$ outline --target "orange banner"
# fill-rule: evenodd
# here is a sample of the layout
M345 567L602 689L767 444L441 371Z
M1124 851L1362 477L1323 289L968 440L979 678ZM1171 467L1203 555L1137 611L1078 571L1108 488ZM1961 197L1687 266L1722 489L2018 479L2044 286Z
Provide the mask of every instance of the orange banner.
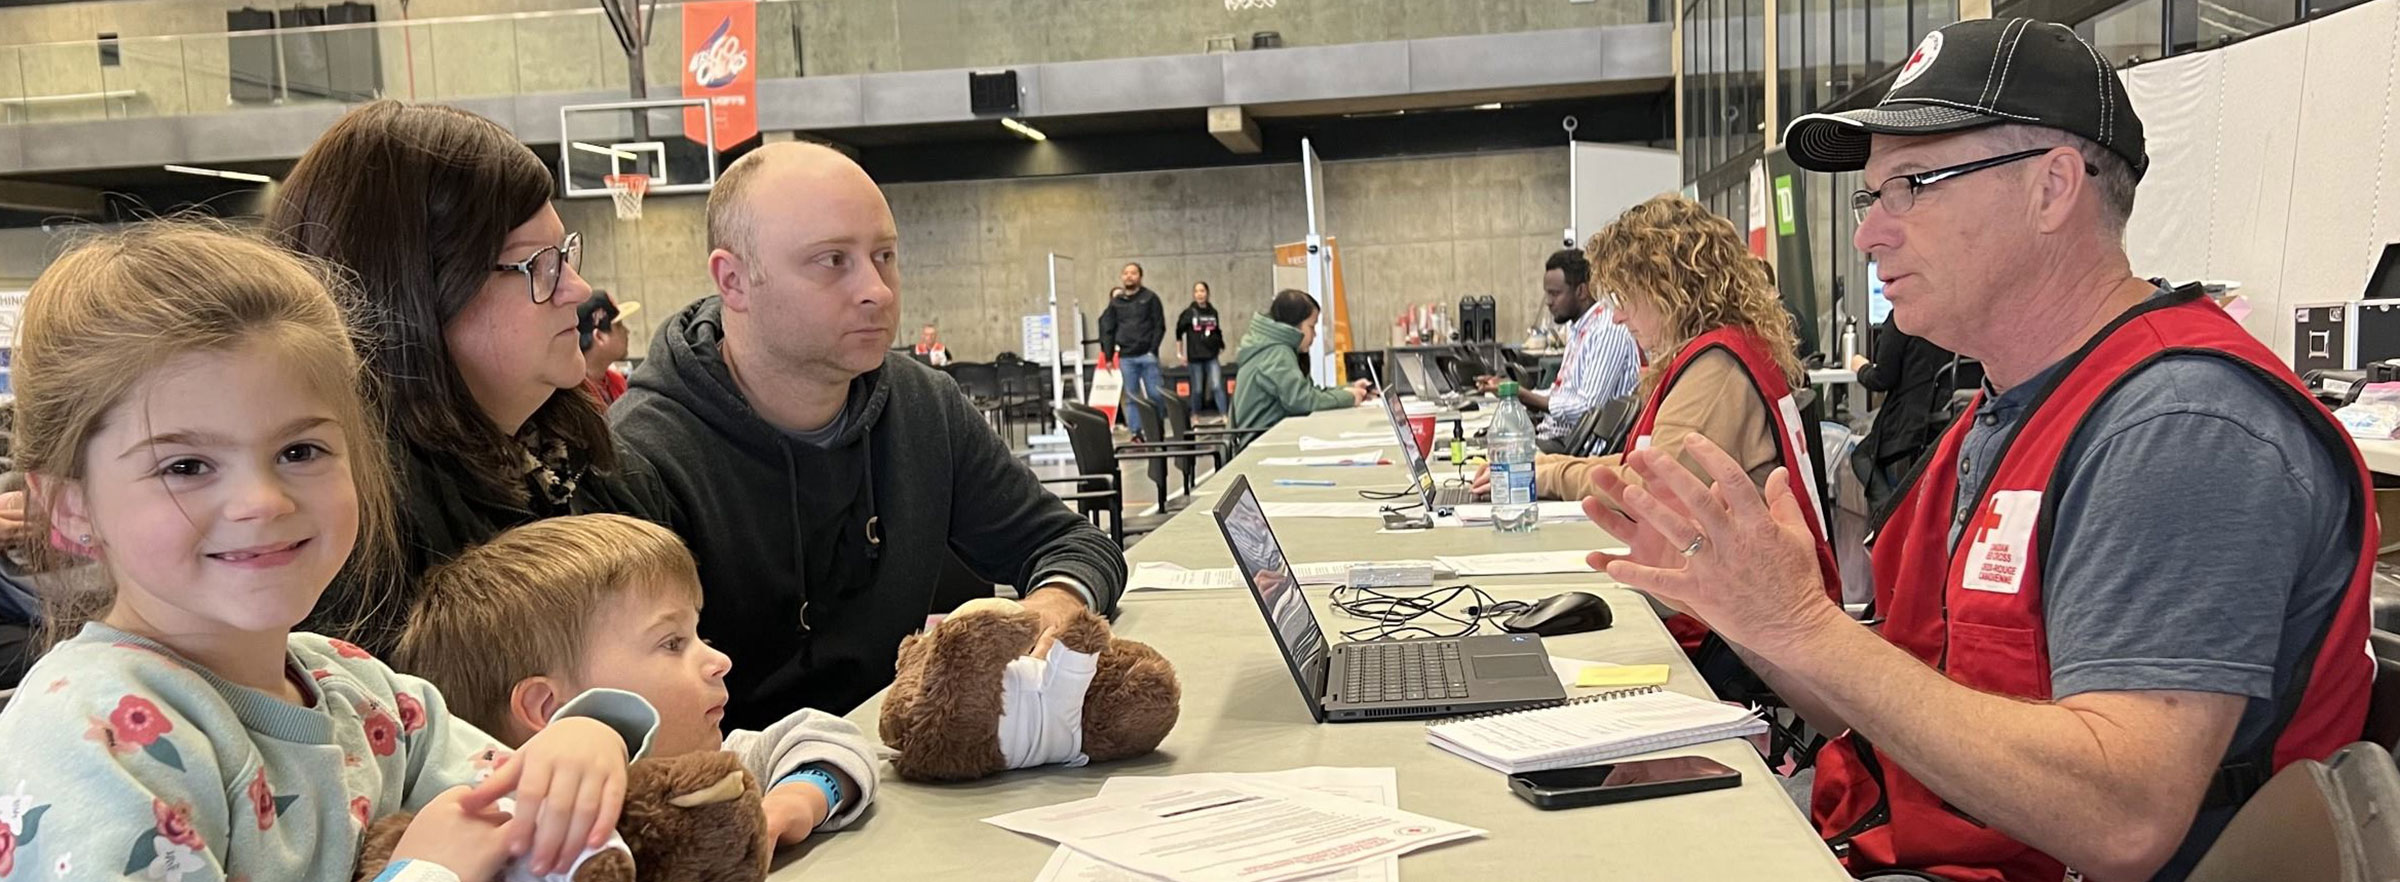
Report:
M756 76L751 61L756 39L755 0L723 0L719 2L689 2L683 6L684 63L682 92L686 98L706 98L715 121L713 150L724 151L757 135L759 130L756 106ZM706 124L698 107L686 110L684 131L686 137L698 143L708 138Z

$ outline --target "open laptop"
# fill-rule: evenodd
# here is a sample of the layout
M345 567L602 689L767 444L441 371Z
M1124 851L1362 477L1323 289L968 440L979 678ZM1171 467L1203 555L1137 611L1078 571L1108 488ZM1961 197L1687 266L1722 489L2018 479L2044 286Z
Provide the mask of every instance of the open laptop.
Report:
M1237 476L1212 512L1316 722L1338 722L1478 713L1561 701L1566 697L1538 635L1516 634L1329 644L1245 476Z
M1431 474L1427 451L1418 448L1416 435L1409 428L1404 407L1397 396L1385 396L1383 400L1388 421L1397 438L1409 468L1411 477L1429 512L1445 513L1459 506L1479 502L1469 486L1443 485Z

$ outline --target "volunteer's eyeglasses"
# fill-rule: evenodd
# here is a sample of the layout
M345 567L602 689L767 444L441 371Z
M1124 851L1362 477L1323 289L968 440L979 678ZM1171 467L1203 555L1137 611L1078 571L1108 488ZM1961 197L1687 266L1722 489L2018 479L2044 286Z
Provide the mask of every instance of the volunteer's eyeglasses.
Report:
M1886 213L1894 215L1904 214L1912 208L1919 192L1928 186L1975 172L1989 169L2048 154L2054 147L2027 150L1913 174L1894 177L1884 180L1880 189L1854 191L1850 202L1855 221L1863 223L1870 209L1880 202ZM2084 166L2088 175L2098 175L2098 169L2087 161Z
M493 271L521 273L527 277L530 297L534 304L547 304L553 299L566 267L579 267L582 248L580 233L569 233L561 245L545 247L520 262L493 264Z

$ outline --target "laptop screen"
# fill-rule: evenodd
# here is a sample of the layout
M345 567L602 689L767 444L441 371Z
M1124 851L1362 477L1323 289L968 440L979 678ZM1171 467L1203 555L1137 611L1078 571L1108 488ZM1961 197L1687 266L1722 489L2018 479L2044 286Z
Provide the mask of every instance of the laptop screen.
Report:
M1322 695L1329 650L1320 626L1261 508L1244 475L1237 477L1213 512L1244 579L1248 583L1300 687L1314 708Z
M1416 396L1431 399L1447 393L1446 387L1437 386L1431 376L1433 372L1428 370L1424 354L1420 352L1395 352L1395 359L1402 374L1409 384L1410 390Z
M1388 421L1395 434L1410 470L1411 478L1429 510L1433 504L1433 484L1426 452L1418 448L1416 436L1409 428L1404 406L1398 396L1388 395L1383 398Z

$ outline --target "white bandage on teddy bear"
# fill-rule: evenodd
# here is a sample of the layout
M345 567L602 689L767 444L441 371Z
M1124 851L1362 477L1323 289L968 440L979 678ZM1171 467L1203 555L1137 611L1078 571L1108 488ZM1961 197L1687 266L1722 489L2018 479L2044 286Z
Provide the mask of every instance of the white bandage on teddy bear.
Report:
M997 730L1000 751L1009 768L1027 768L1040 765L1061 764L1076 768L1087 764L1088 758L1082 751L1084 698L1097 669L1097 655L1073 651L1061 643L1052 643L1046 659L1024 656L1011 661L1002 672L1002 711Z

